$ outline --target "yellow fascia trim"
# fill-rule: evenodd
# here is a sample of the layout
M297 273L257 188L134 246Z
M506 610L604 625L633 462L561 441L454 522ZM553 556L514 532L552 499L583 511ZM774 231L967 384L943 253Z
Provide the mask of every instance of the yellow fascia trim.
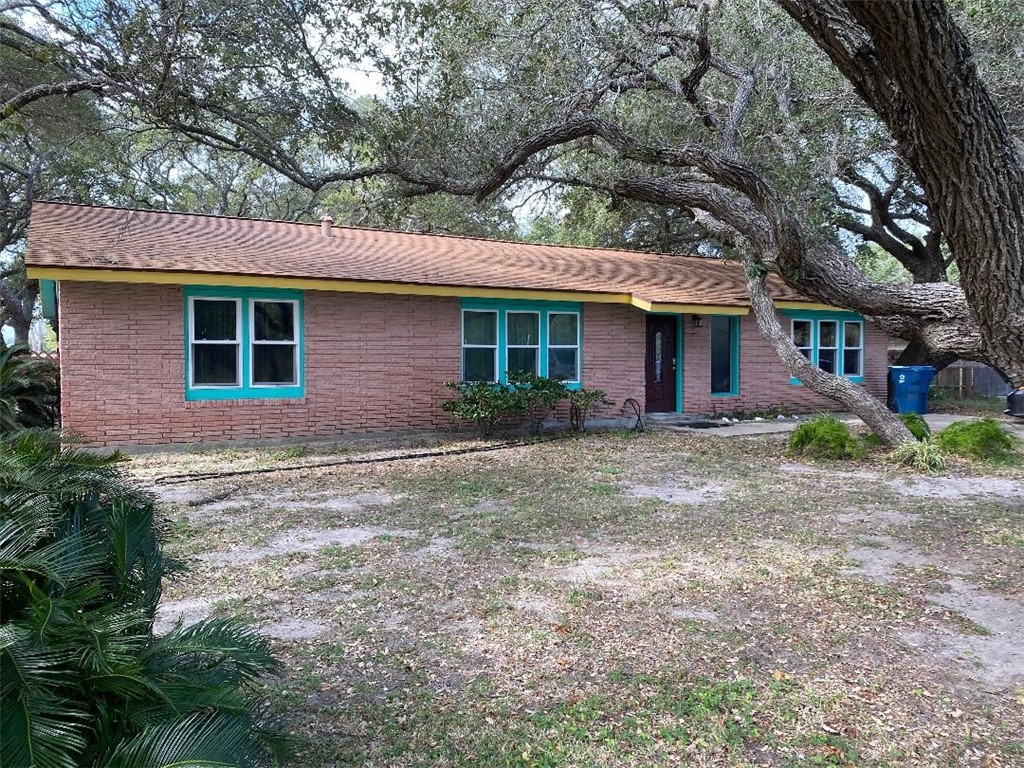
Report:
M833 311L849 311L842 308L822 303L812 302L786 301L776 301L774 306L778 309L795 309Z
M742 316L749 314L749 308L708 304L684 304L651 302L628 293L606 293L571 291L514 289L385 282L253 276L214 273L172 272L87 268L28 267L28 278L73 281L175 285L197 285L266 288L443 297L567 301L632 305L646 312L713 314ZM798 308L829 308L824 305L796 304Z
M700 314L738 316L744 316L749 314L749 308L745 307L699 304L652 303L649 311L659 313Z
M631 294L613 294L567 291L552 291L384 282L335 280L198 273L185 273L77 268L30 267L27 272L30 278L75 281L246 287L384 294L450 297L570 301L600 303L630 304L632 299Z

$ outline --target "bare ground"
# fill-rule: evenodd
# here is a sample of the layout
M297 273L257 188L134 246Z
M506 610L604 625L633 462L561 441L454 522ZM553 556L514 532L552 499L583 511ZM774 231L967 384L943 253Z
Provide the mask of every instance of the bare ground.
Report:
M353 466L309 467L341 456L249 451L140 457L132 466L144 483L170 473L307 465L306 469L154 486L173 527L172 553L189 561L190 570L166 586L159 627L224 614L252 621L271 637L288 671L266 685L267 704L281 724L301 738L294 765L453 766L805 766L1024 766L1024 473L960 464L936 478L890 472L876 457L854 466L797 464L785 459L780 438L733 438L667 433L606 433L496 452Z

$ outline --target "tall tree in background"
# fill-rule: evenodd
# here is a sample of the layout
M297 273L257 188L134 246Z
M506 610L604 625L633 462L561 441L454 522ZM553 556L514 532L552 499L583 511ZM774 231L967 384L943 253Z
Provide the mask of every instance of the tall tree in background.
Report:
M1022 163L1017 141L1021 94L1011 86L1020 64L1022 10L1011 0L961 0L952 8L937 0L908 3L863 3L852 0L728 0L671 4L593 0L399 4L267 3L257 9L244 1L72 3L25 1L0 24L0 44L49 63L61 76L9 99L4 115L55 93L91 92L112 110L215 150L243 153L311 192L387 176L402 181L409 196L446 192L479 201L554 184L620 203L677 211L726 253L747 260L752 303L764 336L801 380L861 414L892 443L910 434L862 389L812 367L789 341L776 320L763 280L767 270L778 270L791 285L822 302L857 310L910 343L909 357L941 363L956 357L988 361L1018 384L1024 384L1024 268L1020 247ZM856 267L843 240L852 236L874 244L901 261L916 283L875 284ZM346 79L357 65L376 71L383 96L355 101L346 92ZM953 263L960 271L961 285L944 281Z

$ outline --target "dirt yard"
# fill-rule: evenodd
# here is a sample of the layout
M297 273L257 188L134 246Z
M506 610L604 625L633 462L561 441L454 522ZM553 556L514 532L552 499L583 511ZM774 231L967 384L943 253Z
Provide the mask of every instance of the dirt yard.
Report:
M160 626L207 616L235 616L253 622L272 639L288 671L265 690L270 711L300 741L295 766L1024 766L1024 471L957 465L935 478L891 470L880 460L816 466L786 460L781 436L736 438L662 431L644 434L602 433L498 451L156 484L166 474L295 466L391 453L308 452L297 449L140 456L131 471L158 492L173 531L170 553L187 561L190 569L166 586Z

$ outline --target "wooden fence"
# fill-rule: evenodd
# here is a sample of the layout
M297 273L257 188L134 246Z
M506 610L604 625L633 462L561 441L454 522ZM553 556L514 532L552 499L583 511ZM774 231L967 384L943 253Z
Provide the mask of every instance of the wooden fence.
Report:
M944 369L938 373L933 381L933 386L954 391L961 397L988 397L1005 396L1010 388L1007 382L1000 374L990 367L980 363L960 361Z

